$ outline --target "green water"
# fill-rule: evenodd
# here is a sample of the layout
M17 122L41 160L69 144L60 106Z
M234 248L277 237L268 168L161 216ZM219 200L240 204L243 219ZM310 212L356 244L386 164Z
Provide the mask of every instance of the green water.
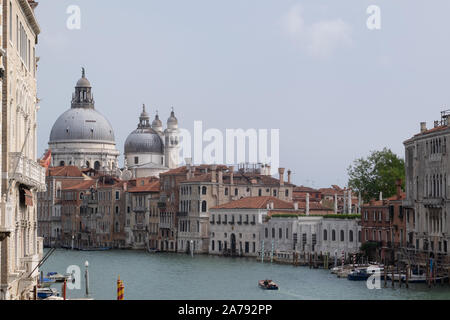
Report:
M85 261L89 260L90 292L94 299L105 300L116 299L116 281L119 274L125 285L125 299L175 300L218 299L245 299L256 300L265 299L294 300L315 299L330 299L334 300L349 299L450 299L450 284L438 285L430 289L424 284L411 284L409 290L404 287L393 289L388 283L388 288L368 290L365 282L356 282L338 278L327 270L276 264L262 263L254 259L232 258L199 255L192 257L182 254L151 254L139 251L120 251L88 252L57 250L46 262L41 269L44 273L53 272L65 273L68 266L79 265L82 274L81 289L67 290L68 298L83 298L85 293L84 280ZM260 289L257 284L260 279L272 278L280 287L280 291L265 291ZM61 284L54 287L60 291Z

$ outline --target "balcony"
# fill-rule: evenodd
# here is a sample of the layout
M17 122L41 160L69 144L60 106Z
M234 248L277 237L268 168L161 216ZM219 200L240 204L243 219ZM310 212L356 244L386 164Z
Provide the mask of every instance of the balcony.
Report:
M12 218L13 216L13 208L12 204L4 202L1 202L0 207L0 239L2 238L2 234L3 234L9 235L14 229Z
M422 200L425 207L438 208L439 208L443 207L444 203L444 199L442 198L426 198Z
M188 212L177 212L177 216L180 217L187 217L188 216Z
M137 212L146 212L148 211L146 207L144 206L137 206L133 207L132 211Z
M9 159L10 165L9 170L10 174L10 178L15 180L23 184L28 186L37 188L38 192L46 192L46 185L45 181L46 169L38 164L37 162L32 160L25 157L20 153L10 153Z

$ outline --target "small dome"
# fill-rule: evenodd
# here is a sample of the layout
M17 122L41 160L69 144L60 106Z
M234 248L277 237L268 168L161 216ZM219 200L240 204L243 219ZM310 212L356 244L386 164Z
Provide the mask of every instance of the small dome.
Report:
M162 140L158 134L153 129L149 128L138 128L129 135L125 143L125 154L134 153L157 153L163 155L164 153L164 145Z
M88 79L86 78L85 74L85 70L86 69L82 68L82 78L79 79L76 85L77 88L84 87L92 88L91 87L91 85Z
M178 125L178 121L173 110L172 110L171 114L168 120L167 121L168 126L173 125Z
M158 127L162 127L162 123L160 119L159 120L159 116L157 113L153 122L152 121L152 126L153 128Z

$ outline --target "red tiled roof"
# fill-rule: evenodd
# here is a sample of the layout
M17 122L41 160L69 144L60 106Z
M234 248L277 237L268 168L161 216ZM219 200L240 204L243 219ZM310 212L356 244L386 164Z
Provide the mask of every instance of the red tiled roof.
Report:
M96 184L96 181L92 180L86 180L88 181L79 182L76 184L70 185L64 188L63 187L63 191L70 190L84 190L88 189Z
M143 180L138 180L137 183L137 185L129 188L128 191L128 192L133 193L138 193L155 192L159 192L160 190L160 181L158 180L146 181L144 185L141 185L139 182Z
M51 167L46 171L46 175L48 176L63 177L83 177L83 174L79 168L75 166L66 166L62 167Z
M248 197L233 201L217 206L211 209L265 209L269 203L273 202L274 206L273 205L274 209L293 209L294 207L293 203L284 201L274 197L266 196L261 197Z

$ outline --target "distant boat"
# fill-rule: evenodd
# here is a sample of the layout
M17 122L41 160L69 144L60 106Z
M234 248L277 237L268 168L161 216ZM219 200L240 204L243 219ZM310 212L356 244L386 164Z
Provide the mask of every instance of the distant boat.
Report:
M150 253L157 253L160 251L157 249L153 249L147 248L147 251Z
M277 284L271 280L260 280L258 283L258 284L261 289L268 290L278 290L279 288Z
M67 274L63 275L59 274L56 272L49 272L47 275L48 282L49 281L53 281L57 283L61 283L65 281L74 281L71 274Z

